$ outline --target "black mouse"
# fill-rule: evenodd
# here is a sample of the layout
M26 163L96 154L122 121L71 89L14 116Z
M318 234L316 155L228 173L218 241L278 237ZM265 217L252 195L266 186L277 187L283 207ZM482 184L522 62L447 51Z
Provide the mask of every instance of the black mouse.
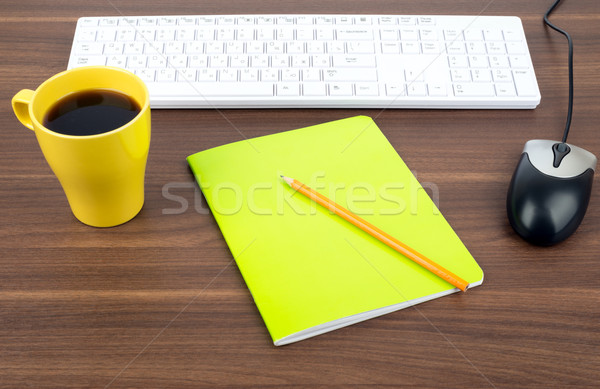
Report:
M530 140L525 145L522 155L510 182L507 198L507 208L508 218L512 227L522 238L536 245L549 246L565 240L577 229L583 219L590 199L593 177L597 161L596 157L591 153L574 145L548 140Z

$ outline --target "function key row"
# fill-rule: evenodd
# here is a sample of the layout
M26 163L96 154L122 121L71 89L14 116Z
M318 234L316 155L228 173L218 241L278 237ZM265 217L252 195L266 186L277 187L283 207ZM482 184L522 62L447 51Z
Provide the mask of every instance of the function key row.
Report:
M154 17L150 16L138 17L117 17L83 18L79 20L79 25L84 27L129 25L130 26L179 26L206 25L324 25L415 25L432 26L436 24L435 18L428 16L381 16L361 15L351 16L347 15L335 16L288 15L284 16L268 15L246 16L164 16Z

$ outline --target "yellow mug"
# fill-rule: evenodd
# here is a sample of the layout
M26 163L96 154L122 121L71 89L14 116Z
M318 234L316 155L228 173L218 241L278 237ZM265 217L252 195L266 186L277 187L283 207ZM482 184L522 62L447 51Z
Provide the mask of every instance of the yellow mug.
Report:
M127 222L138 214L144 204L144 177L150 142L150 110L148 89L141 79L132 73L119 68L100 66L92 66L72 69L58 74L45 81L34 91L26 89L20 91L12 98L12 107L19 121L28 128L34 131L41 149L48 163L61 184L73 213L78 220L90 226L101 227L115 226ZM45 116L58 100L70 94L98 89L117 91L136 101L141 109L133 119L121 127L95 135L67 135L52 131L42 124Z

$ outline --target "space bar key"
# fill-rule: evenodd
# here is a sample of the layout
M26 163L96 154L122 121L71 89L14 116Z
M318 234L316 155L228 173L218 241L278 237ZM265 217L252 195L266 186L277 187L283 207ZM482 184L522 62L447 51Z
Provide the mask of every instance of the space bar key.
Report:
M180 97L187 96L210 97L220 97L273 96L274 87L272 83L244 82L219 83L211 82L204 82L186 83L182 82L176 83L163 83L158 82L147 84L151 97L162 96L169 96Z

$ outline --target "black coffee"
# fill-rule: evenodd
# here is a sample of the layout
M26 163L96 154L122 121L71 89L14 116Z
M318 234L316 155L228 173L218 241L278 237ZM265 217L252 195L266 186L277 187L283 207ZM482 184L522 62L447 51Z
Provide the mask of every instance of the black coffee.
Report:
M98 89L78 92L68 95L56 102L48 111L42 124L52 131L67 135L82 136L99 134L113 130L126 124L136 117L141 109L137 102L122 93L111 90Z

